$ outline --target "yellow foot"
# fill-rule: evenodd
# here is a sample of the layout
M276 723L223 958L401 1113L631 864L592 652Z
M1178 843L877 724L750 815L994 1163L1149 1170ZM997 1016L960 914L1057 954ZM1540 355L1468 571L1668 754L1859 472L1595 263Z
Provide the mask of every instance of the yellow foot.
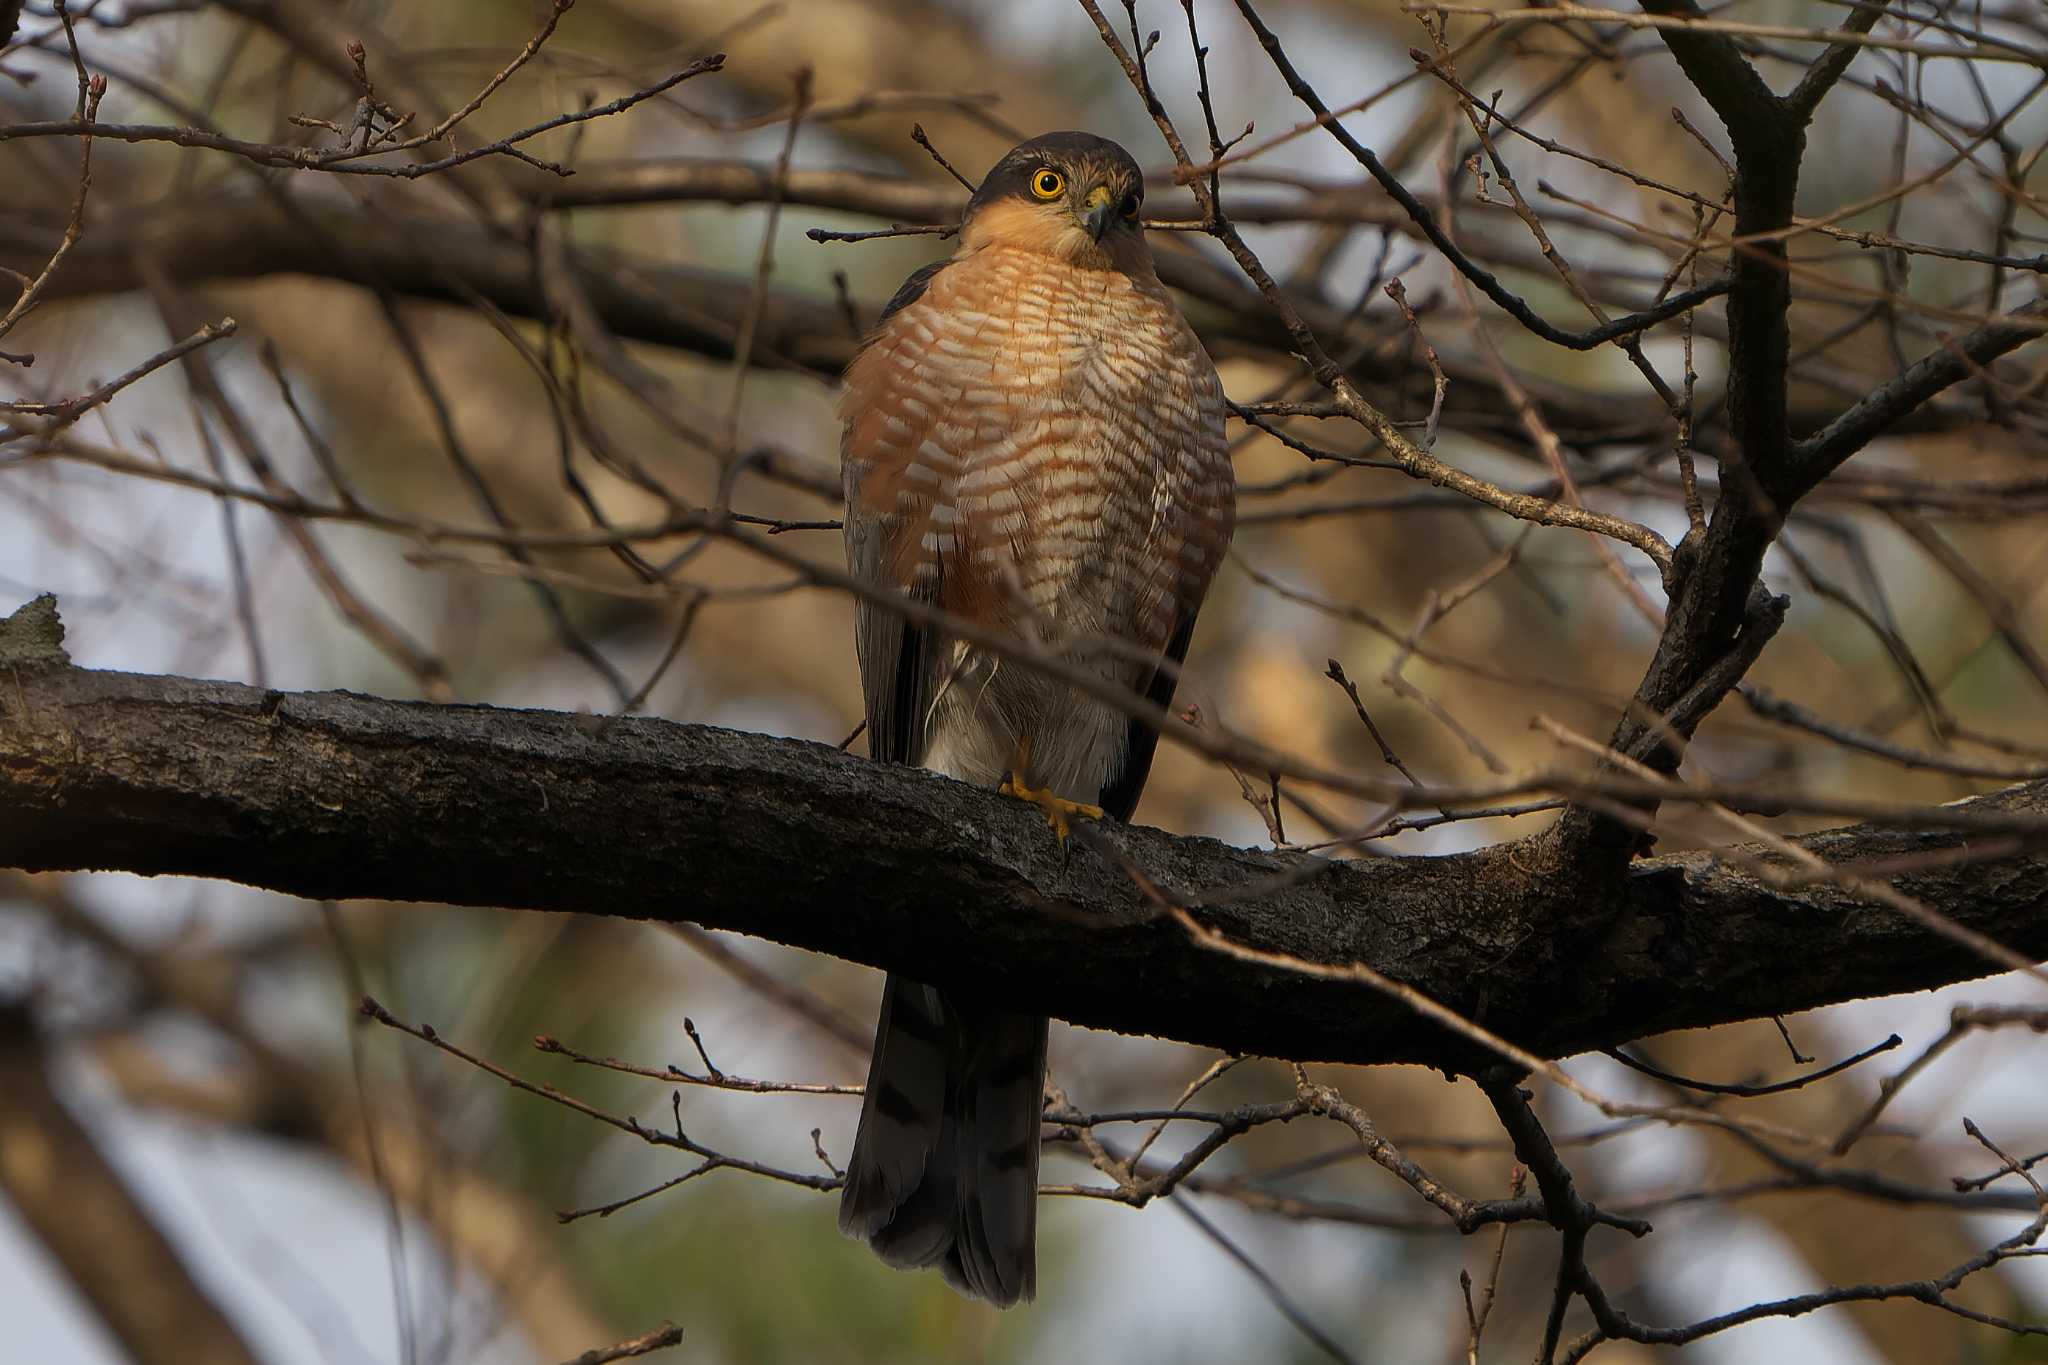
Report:
M998 789L1001 794L1028 801L1040 807L1048 823L1063 845L1069 835L1073 821L1077 819L1101 820L1105 814L1099 806L1074 802L1061 798L1048 789L1034 789L1018 774L1013 772Z

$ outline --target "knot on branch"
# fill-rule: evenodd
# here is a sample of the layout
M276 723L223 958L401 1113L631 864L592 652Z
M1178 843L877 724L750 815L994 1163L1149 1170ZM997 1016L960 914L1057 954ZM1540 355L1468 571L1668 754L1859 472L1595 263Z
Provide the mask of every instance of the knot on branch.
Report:
M66 666L72 661L63 646L65 629L57 608L57 598L52 594L45 593L34 598L0 623L0 664L16 667Z

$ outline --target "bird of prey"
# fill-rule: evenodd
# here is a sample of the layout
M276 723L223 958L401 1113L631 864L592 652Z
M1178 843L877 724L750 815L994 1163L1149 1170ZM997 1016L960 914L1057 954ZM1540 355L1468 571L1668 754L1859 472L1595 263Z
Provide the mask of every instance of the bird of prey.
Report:
M1160 707L1170 702L1199 608L1232 536L1235 495L1222 389L1210 358L1158 277L1140 222L1143 175L1123 147L1083 132L1054 132L1023 143L1001 158L969 200L954 256L911 274L850 366L840 407L847 561L858 579L1090 671ZM840 1205L839 1225L896 1267L938 1266L953 1287L1004 1308L1033 1296L1035 1213L1048 1020L989 1006L965 981L934 985L888 977L859 1127ZM1158 733L1127 711L875 601L858 605L857 648L873 757L927 768L1037 803L1063 840L1073 818L1129 819L1148 775Z

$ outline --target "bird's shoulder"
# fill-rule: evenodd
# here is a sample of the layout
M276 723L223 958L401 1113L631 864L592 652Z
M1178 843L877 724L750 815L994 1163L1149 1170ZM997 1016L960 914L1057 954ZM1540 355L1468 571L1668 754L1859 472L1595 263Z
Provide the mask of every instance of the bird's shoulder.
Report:
M895 315L916 302L924 296L939 273L955 263L951 257L929 263L912 272L897 289L883 309L877 320L877 327L887 322Z

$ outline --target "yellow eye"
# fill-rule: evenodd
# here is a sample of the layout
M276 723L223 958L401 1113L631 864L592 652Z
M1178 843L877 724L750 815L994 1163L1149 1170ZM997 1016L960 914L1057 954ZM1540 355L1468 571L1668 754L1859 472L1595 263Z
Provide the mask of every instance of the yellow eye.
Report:
M1036 172L1031 181L1032 192L1039 198L1048 200L1056 198L1063 192L1066 186L1066 180L1060 173L1049 168L1043 168Z

